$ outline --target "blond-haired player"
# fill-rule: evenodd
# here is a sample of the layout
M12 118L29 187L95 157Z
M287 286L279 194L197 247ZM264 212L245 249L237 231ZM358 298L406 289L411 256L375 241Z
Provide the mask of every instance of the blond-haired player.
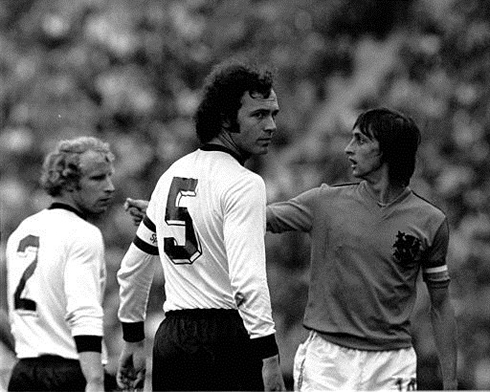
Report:
M86 219L92 215L98 215L106 211L114 191L112 180L114 158L107 144L93 137L82 137L61 142L45 159L41 183L53 200L50 207L26 218L9 237L7 245L7 269L9 312L18 363L14 367L9 384L8 390L76 390L99 391L104 389L104 375L102 359L103 316L102 301L106 276L103 239L100 230Z

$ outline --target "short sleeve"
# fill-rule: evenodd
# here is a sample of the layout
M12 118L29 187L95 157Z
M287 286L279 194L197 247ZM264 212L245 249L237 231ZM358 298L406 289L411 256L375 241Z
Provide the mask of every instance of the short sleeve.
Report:
M444 220L435 234L432 245L425 253L423 257L422 264L423 278L427 285L434 287L445 287L449 285L450 278L446 261L449 239L449 229L447 219Z
M275 233L279 233L289 231L295 231L308 232L312 229L313 213L313 209L314 201L319 191L319 188L314 188L303 193L287 201L274 203L267 206L266 214L267 218L267 230Z

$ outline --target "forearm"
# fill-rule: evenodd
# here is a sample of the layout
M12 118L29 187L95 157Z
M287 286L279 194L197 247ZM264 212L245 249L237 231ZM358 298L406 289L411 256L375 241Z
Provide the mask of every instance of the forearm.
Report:
M279 361L279 354L263 359L263 363L262 374L264 385L264 391L284 391L285 389L284 381L283 379Z
M158 256L148 254L142 251L133 244L131 244L121 263L121 266L117 274L119 286L120 304L118 314L120 321L130 323L139 322L144 320L146 316L147 303L153 277L155 264Z
M446 390L453 390L457 389L457 328L453 309L447 297L439 307L432 307L431 312L431 319L436 347L440 363L443 380L443 388Z
M98 390L102 386L103 388L104 378L104 373L101 356L102 346L102 336L86 335L76 335L74 338L82 371L87 382L87 390Z
M87 382L86 391L98 391L103 390L104 386L104 371L100 352L87 351L79 353L79 359L82 371Z

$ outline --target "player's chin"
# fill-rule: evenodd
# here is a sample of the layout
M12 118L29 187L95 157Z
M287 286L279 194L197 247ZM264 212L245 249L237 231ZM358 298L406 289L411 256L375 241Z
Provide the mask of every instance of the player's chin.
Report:
M355 167L353 168L352 169L352 176L356 178L361 178L362 176L361 177L361 172Z
M91 213L97 215L106 212L109 207L110 204L109 201L105 201L99 203L92 208Z
M268 153L269 151L269 144L264 144L260 146L256 149L255 155L263 155Z

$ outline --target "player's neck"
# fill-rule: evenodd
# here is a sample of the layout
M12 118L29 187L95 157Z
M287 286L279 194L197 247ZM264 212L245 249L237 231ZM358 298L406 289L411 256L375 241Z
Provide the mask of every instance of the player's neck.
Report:
M232 135L226 131L222 131L219 135L211 140L210 143L220 145L230 150L235 154L240 157L241 157L240 161L244 162L250 158L250 154L245 153L244 151L240 149L233 139Z
M406 188L406 186L391 183L386 177L382 177L377 181L372 181L368 180L366 181L368 189L373 196L377 201L380 206L383 206L389 204L400 196Z
M53 203L58 203L66 205L77 211L81 214L84 214L80 209L75 201L70 197L70 193L66 192L62 195L51 198Z

